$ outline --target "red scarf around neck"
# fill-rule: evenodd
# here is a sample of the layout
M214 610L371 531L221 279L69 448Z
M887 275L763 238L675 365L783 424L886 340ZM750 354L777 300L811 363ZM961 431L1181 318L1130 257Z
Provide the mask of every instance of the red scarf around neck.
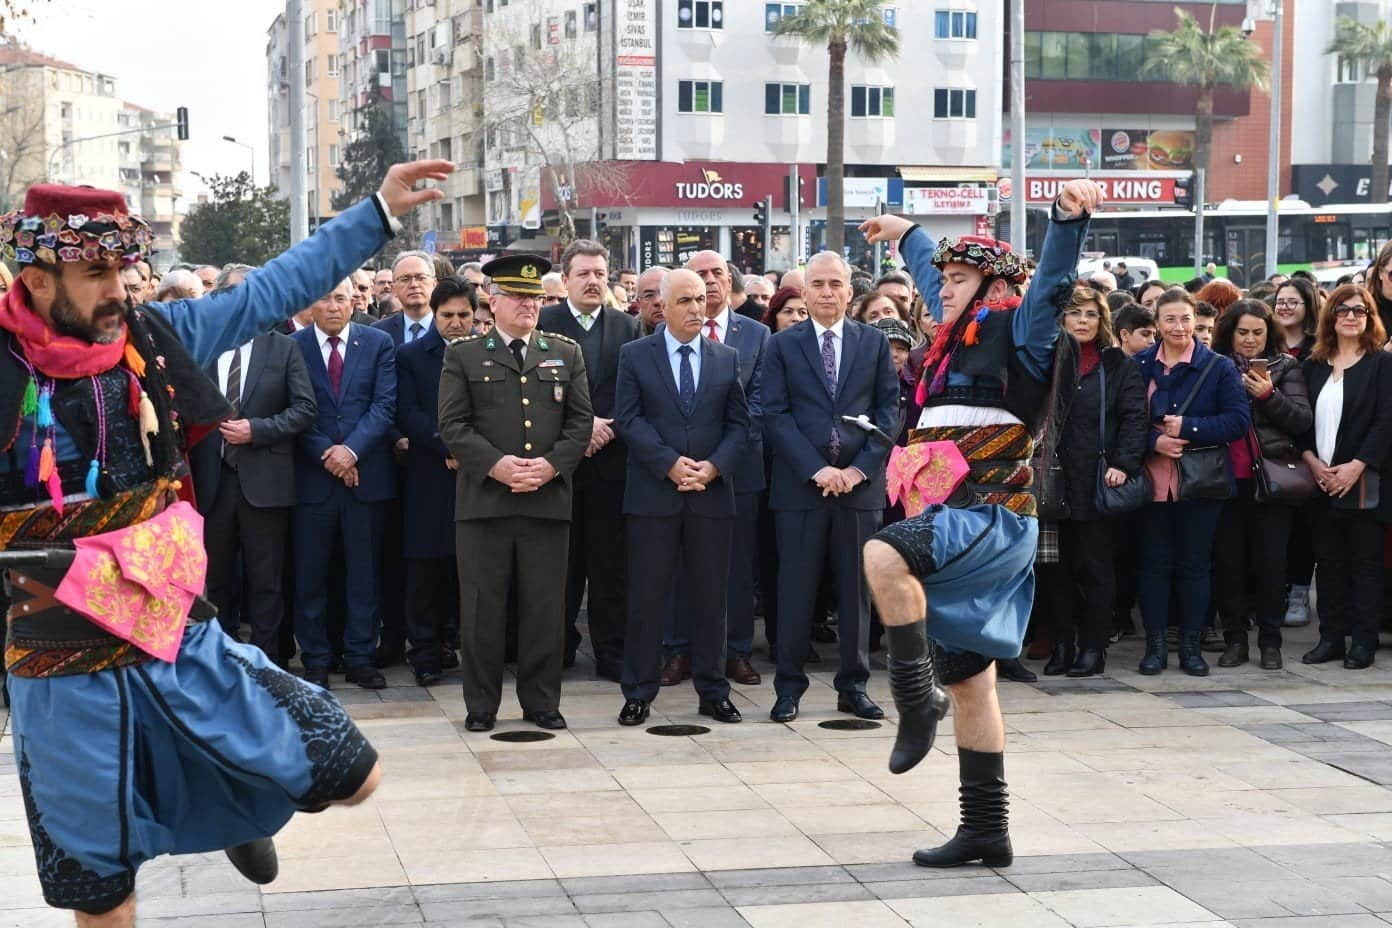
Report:
M31 308L29 292L21 280L16 277L0 306L0 327L14 335L26 359L41 373L55 379L71 380L100 374L117 366L123 358L126 342L125 336L108 344L98 344L70 335L60 334Z

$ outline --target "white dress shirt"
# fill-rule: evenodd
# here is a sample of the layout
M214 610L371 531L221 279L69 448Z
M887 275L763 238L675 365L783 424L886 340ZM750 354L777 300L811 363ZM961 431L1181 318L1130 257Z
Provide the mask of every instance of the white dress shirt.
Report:
M718 315L703 322L701 333L703 337L709 338L711 322L715 322L716 340L723 344L727 343L730 312L728 306Z
M820 356L825 332L830 331L833 335L833 351L835 359L835 375L838 382L844 341L843 337L845 321L844 317L829 328L823 326L815 320L812 320L816 342L817 351Z
M332 349L329 343L329 336L315 324L314 330L320 349L322 358L327 369ZM338 335L339 341L338 349L341 358L346 364L346 359L352 323L347 323Z
M505 347L511 352L511 346L514 341L521 341L523 345L522 356L524 361L528 350L530 341L530 334L525 337L517 337L509 335L495 324L494 329L502 339Z
M682 355L679 350L684 345L688 345L693 349L690 355L690 363L692 371L694 388L699 386L701 359L701 350L700 339L705 336L699 336L686 343L681 342L673 336L670 328L664 327L663 331L666 348L668 353L674 381L680 393L681 379L681 365Z
M433 311L428 311L418 320L411 320L409 316L403 315L403 344L409 344L425 336L433 326ZM422 325L419 334L413 336L411 329L414 324Z
M582 330L588 331L582 319L582 314L568 299L567 304L573 317ZM593 327L603 309L602 304L590 313L590 327Z
M218 357L216 370L219 389L226 396L228 376L230 369L232 356L235 351L240 354L240 367L241 371L239 389L237 398L238 404L244 394L247 376L249 369L253 342L249 340L238 347L225 352Z

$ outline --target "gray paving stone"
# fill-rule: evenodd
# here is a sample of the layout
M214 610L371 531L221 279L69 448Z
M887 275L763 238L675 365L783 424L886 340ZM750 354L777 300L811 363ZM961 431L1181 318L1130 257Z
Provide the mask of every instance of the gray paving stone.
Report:
M898 899L1005 893L1019 893L1020 889L1002 877L993 875L979 877L951 877L942 879L921 881L916 880L880 882L866 884L866 888L880 899Z
M711 909L689 909L663 913L672 928L749 928L747 921L732 908L715 908Z
M456 899L448 901L421 903L420 907L426 922L481 918L491 916L502 918L539 915L556 915L577 914L574 906L567 896L543 896L534 898L524 897L480 899Z
M1244 848L1220 848L1216 849L1189 849L1177 851L1153 851L1125 852L1120 855L1135 866L1166 882L1172 877L1187 876L1198 879L1209 879L1231 877L1235 884L1248 880L1261 880L1279 881L1293 876L1290 870L1258 852Z
M577 910L583 915L644 911L665 911L683 908L696 908L717 907L725 903L724 898L714 888L687 890L665 890L653 892L620 892L607 894L575 895L571 900Z
M1251 849L1263 856L1306 878L1318 880L1376 876L1392 872L1392 848L1382 844L1360 843L1361 844L1264 846Z
M183 917L188 918L216 915L259 913L263 911L260 891L253 889L236 893L218 893L201 896L175 897L165 896L148 897L137 891L139 914L142 919Z
M1022 891L1029 893L1051 891L1088 890L1112 888L1130 888L1157 885L1159 881L1141 870L1127 869L1027 874L1014 873L1012 868L1001 872L1002 876Z
M643 911L639 912L625 912L584 916L584 924L590 928L669 928L670 924L662 914L656 911Z
M1349 753L1345 752L1323 756L1321 761L1346 772L1384 786L1392 785L1392 756L1386 752L1370 753Z
M413 893L415 899L422 904L458 900L470 900L551 897L564 897L566 893L557 879L509 881L473 883L434 884L403 888ZM369 890L353 892L374 892ZM267 899L279 898L271 896Z
M1197 878L1186 875L1165 880L1169 887L1222 918L1261 918L1290 916L1291 912L1273 898L1291 882L1306 882L1293 877L1287 882Z
M433 697L426 688L411 686L389 687L377 692L383 702L433 702Z
M1185 708L1217 708L1273 705L1269 701L1239 690L1213 690L1209 691L1195 691L1157 694ZM1296 711L1305 711L1297 707L1291 706Z
M1238 729L1272 743L1285 744L1311 742L1343 742L1367 740L1365 736L1334 723L1317 721L1309 723L1277 723L1236 726Z
M423 913L419 907L413 904L408 906L397 905L336 908L327 910L309 909L268 913L264 916L266 928L372 928L377 925L388 926L424 925Z
M377 905L407 905L415 903L416 899L410 886L379 887L378 888L274 894L262 895L262 909L267 912L303 910L322 910Z
M1388 751L1389 747L1386 743L1369 738L1364 738L1359 740L1304 742L1287 742L1280 745L1285 748L1317 760L1328 763L1331 758L1352 754L1382 754Z
M982 878L995 875L995 871L983 867L951 869L920 867L909 861L887 863L856 865L847 866L847 871L858 881L868 884L893 881L929 882L947 879Z
M560 880L562 890L572 896L631 893L648 893L691 890L711 890L711 884L702 873L671 873L661 874L608 877L572 878Z
M1087 854L1068 854L1015 857L1011 866L1001 872L1006 876L1103 870L1132 869L1132 864L1117 855L1109 853L1089 853Z
M1392 912L1392 883L1385 877L1360 877L1340 879L1326 879L1317 881L1317 885L1323 890L1340 899L1346 899L1370 911L1383 913Z
M1383 928L1387 923L1373 915L1329 915L1327 916L1297 916L1278 918L1244 919L1233 921L1233 928Z
M238 913L234 914L198 916L197 923L201 928L265 928L264 917L259 913ZM190 923L184 916L170 918L141 918L139 922L141 928L175 928L175 926L186 926Z
M715 871L706 875L710 883L720 890L757 886L789 886L793 885L854 882L857 878L841 866L823 867L761 869Z
M1392 719L1392 703L1375 701L1356 701L1354 702L1324 703L1304 705L1291 705L1286 708L1321 720L1332 722L1386 720Z
M773 886L752 886L726 889L721 892L725 900L732 906L768 905L869 900L875 898L867 886L853 881L816 884Z
M1031 685L1046 693L1057 695L1084 695L1123 692L1139 692L1136 688L1123 682L1107 677L1088 678L1069 680L1056 680L1042 679Z

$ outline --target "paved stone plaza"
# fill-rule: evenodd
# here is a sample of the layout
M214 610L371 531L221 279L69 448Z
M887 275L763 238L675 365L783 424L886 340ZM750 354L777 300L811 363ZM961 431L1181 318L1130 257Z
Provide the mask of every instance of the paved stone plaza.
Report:
M956 769L950 736L915 772L896 778L886 768L893 722L873 731L831 731L818 724L838 717L827 663L803 702L803 718L790 726L770 724L771 684L731 694L747 721L693 737L664 737L614 724L622 701L614 684L592 680L584 665L569 673L562 707L572 728L552 740L513 744L462 731L464 712L456 675L427 693L398 668L381 694L341 685L336 691L382 754L387 779L365 807L297 817L280 836L281 878L264 892L243 881L221 855L159 860L140 873L140 925L238 928L428 925L447 928L879 928L883 926L1240 926L1244 928L1358 928L1392 922L1392 656L1364 673L1298 664L1314 633L1302 628L1286 642L1287 671L1219 670L1202 680L1172 670L1155 679L1134 672L1139 643L1112 648L1108 678L1001 685L1009 736L1007 762L1016 862L1010 869L923 870L907 862L914 848L940 841L956 825ZM8 736L0 739L0 928L69 926L72 917L42 908ZM693 690L686 686L664 690L649 724L700 723ZM871 694L892 709L881 672ZM535 730L508 720L497 733ZM517 705L504 703L503 718L519 717Z

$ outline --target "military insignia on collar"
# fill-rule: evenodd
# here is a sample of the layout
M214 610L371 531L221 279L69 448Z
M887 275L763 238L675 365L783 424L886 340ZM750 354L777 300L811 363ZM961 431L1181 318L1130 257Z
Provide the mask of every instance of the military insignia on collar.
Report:
M488 351L494 351L496 347L496 344L494 339L490 337L485 343L484 347Z
M544 338L538 336L536 344L537 348L542 351L549 350L549 345Z

